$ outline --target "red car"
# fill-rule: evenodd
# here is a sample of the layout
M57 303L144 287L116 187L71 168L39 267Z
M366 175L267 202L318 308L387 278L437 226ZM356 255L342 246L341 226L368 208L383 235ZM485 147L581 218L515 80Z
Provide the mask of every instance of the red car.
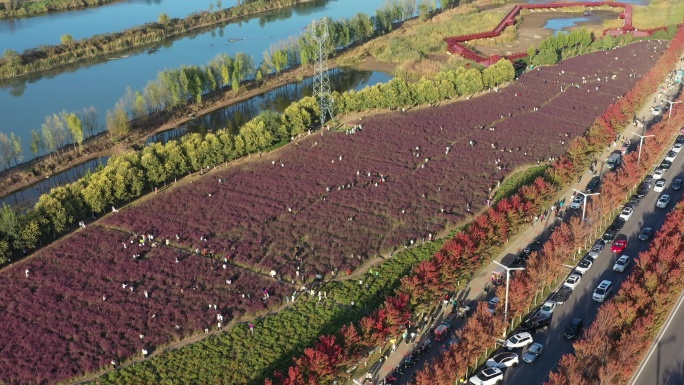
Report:
M621 253L626 249L627 245L627 240L625 239L621 239L614 241L614 242L611 247L611 251L616 254L620 254Z

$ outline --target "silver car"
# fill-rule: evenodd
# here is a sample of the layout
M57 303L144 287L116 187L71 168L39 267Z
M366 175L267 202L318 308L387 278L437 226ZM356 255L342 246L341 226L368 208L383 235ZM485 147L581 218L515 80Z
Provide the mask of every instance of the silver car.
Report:
M537 358L543 351L544 347L542 344L538 343L533 343L528 349L525 353L522 358L524 362L529 363L533 363Z

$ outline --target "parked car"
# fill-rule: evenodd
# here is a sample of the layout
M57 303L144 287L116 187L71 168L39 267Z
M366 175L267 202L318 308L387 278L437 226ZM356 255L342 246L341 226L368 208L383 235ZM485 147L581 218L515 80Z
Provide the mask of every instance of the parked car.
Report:
M663 160L660 165L659 168L665 170L665 171L669 170L672 164L672 162L665 160Z
M660 196L656 204L656 207L661 208L666 208L668 205L670 200L670 196L668 194L664 194Z
M663 192L663 191L665 188L666 184L666 180L664 179L660 179L655 183L654 187L654 191L657 192Z
M677 152L670 150L667 154L665 158L665 160L672 162L674 161L677 155Z
M679 153L681 150L683 146L684 148L684 143L675 143L672 148L671 151L676 152L674 153Z
M521 251L515 259L513 263L515 264L524 262L528 259L532 252L540 250L543 244L540 240L535 240L531 243Z
M566 328L564 332L564 337L569 340L575 339L581 335L583 328L583 320L579 318L574 318Z
M570 290L574 290L576 287L581 281L581 276L582 275L574 273L567 277L567 278L563 284L563 286L572 289Z
M661 168L658 168L654 171L653 176L655 180L659 179L663 177L665 170Z
M624 272L629 265L631 261L630 257L626 255L622 255L615 263L613 267L613 271L620 272Z
M684 145L684 134L680 134L676 139L675 143L683 143Z
M485 365L488 367L495 367L503 369L517 365L519 362L519 358L518 354L511 352L502 352L495 355L487 360Z
M635 194L630 199L628 203L631 207L636 208L639 204L641 201L641 197Z
M510 351L516 348L519 348L527 346L533 343L533 338L529 332L522 332L514 335L507 339L504 345L505 348Z
M452 346L457 344L459 340L457 337L452 337L444 343L440 348L440 351L443 353L447 352L450 348Z
M624 225L625 221L625 220L620 217L617 217L611 224L609 227L609 229L613 231L617 231L621 230Z
M622 253L626 248L628 244L627 239L618 239L612 244L611 248L611 252L618 254Z
M580 262L575 269L575 271L583 275L584 274L590 269L593 263L591 259L587 258L583 258Z
M621 212L619 216L622 220L627 221L630 219L634 211L634 209L630 206L625 206Z
M643 183L648 183L649 185L653 182L654 178L655 177L651 174L649 174L644 177Z
M434 340L438 341L442 341L446 339L448 337L449 331L449 326L448 326L444 324L440 324L434 331Z
M601 184L601 180L600 176L594 176L588 183L585 189L586 194L587 193L594 193L598 191L599 189Z
M596 259L605 246L605 241L602 239L598 239L592 246L590 250L587 255L594 259Z
M538 314L526 320L521 323L521 331L528 332L532 332L540 330L547 330L550 324L552 319L550 315L542 314ZM553 301L555 308L557 302Z
M544 346L542 344L538 343L533 343L528 349L525 353L522 358L526 363L533 363L537 358L543 351Z
M474 376L469 379L470 384L475 385L492 385L500 383L503 379L503 373L500 368L494 367L487 367L481 371L481 372Z
M602 302L612 293L613 285L611 281L607 280L603 280L597 287L594 291L592 295L593 300L598 302Z
M494 297L488 301L488 311L492 314L494 314L497 307L500 302L500 298L498 297Z
M671 188L676 191L678 191L682 189L682 185L683 183L682 179L681 179L677 178L679 179L674 179L674 180L671 185Z
M605 231L601 239L606 243L612 243L615 238L617 235L617 231L614 231L609 229Z
M577 209L581 208L585 198L584 199L584 195L580 194L577 194L573 199L570 205L570 208L573 209Z
M553 298L559 306L566 302L573 290L567 287L563 286L558 290Z
M644 241L648 241L651 237L653 233L653 229L650 227L643 227L640 232L638 236L639 240Z
M539 310L539 314L542 315L550 317L554 311L556 307L556 302L552 300L548 300L543 303Z
M662 107L658 106L656 106L651 108L652 115L657 116L661 115L663 111Z
M635 196L639 198L643 198L649 192L651 185L650 183L643 182L638 188L636 194L635 192Z

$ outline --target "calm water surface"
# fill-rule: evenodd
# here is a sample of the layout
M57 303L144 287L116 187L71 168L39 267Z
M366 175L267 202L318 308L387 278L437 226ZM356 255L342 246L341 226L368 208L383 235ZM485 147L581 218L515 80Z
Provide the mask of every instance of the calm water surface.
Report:
M149 82L156 79L158 72L165 69L178 68L184 65L203 65L220 53L234 54L238 52L244 52L254 57L258 65L261 61L264 51L292 36L299 36L313 20L328 16L336 19L352 17L359 12L372 14L384 4L386 0L340 0L324 1L317 0L291 8L269 12L234 23L209 29L159 46L130 53L129 57L117 60L105 60L72 66L66 73L61 69L52 73L0 82L0 132L8 133L12 132L21 137L25 161L33 157L29 149L31 129L39 130L46 116L62 111L79 112L84 108L94 106L99 113L99 129L103 129L106 111L113 108L128 86L135 90L141 90Z

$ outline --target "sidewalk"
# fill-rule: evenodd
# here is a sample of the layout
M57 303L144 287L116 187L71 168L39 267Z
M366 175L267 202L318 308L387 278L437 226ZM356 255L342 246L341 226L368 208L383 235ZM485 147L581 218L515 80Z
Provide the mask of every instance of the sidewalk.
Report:
M477 301L488 300L493 296L493 290L484 291L485 286L491 282L491 273L501 266L492 261L499 262L507 266L511 264L516 255L537 238L543 241L547 240L553 226L559 222L554 212L549 207L546 219L536 221L515 238L508 243L500 254L469 281L463 288L458 290L455 295L460 303L470 303L471 308L477 307ZM615 142L595 157L597 174L601 175L609 170L603 165L605 161L613 151L620 149L622 137L632 139L632 143L639 144L639 138L631 132L639 130L647 130L653 124L663 119L667 119L668 109L658 116L651 114L651 108L657 106L670 108L664 100L670 100L678 95L682 86L669 87L674 83L668 78L646 105L634 116L644 123L644 128L637 127L636 123L627 126L617 137ZM375 383L384 378L390 373L422 342L429 338L431 329L456 310L450 305L439 309L432 324L424 327L412 342L399 341L394 352L390 353L383 362L376 364L371 372ZM591 171L587 170L572 184L558 195L556 202L562 201L566 203L563 208L568 210L573 197L573 189L583 191L588 182L594 175ZM419 369L430 357L440 354L437 345L433 342L433 346L430 352L413 368L405 370L405 375L401 378L400 383L407 383L411 373ZM453 336L454 332L462 326L465 321L457 318L452 326L449 335ZM573 213L565 211L564 219L570 217ZM632 144L630 150L635 151ZM677 64L682 65L682 60Z

